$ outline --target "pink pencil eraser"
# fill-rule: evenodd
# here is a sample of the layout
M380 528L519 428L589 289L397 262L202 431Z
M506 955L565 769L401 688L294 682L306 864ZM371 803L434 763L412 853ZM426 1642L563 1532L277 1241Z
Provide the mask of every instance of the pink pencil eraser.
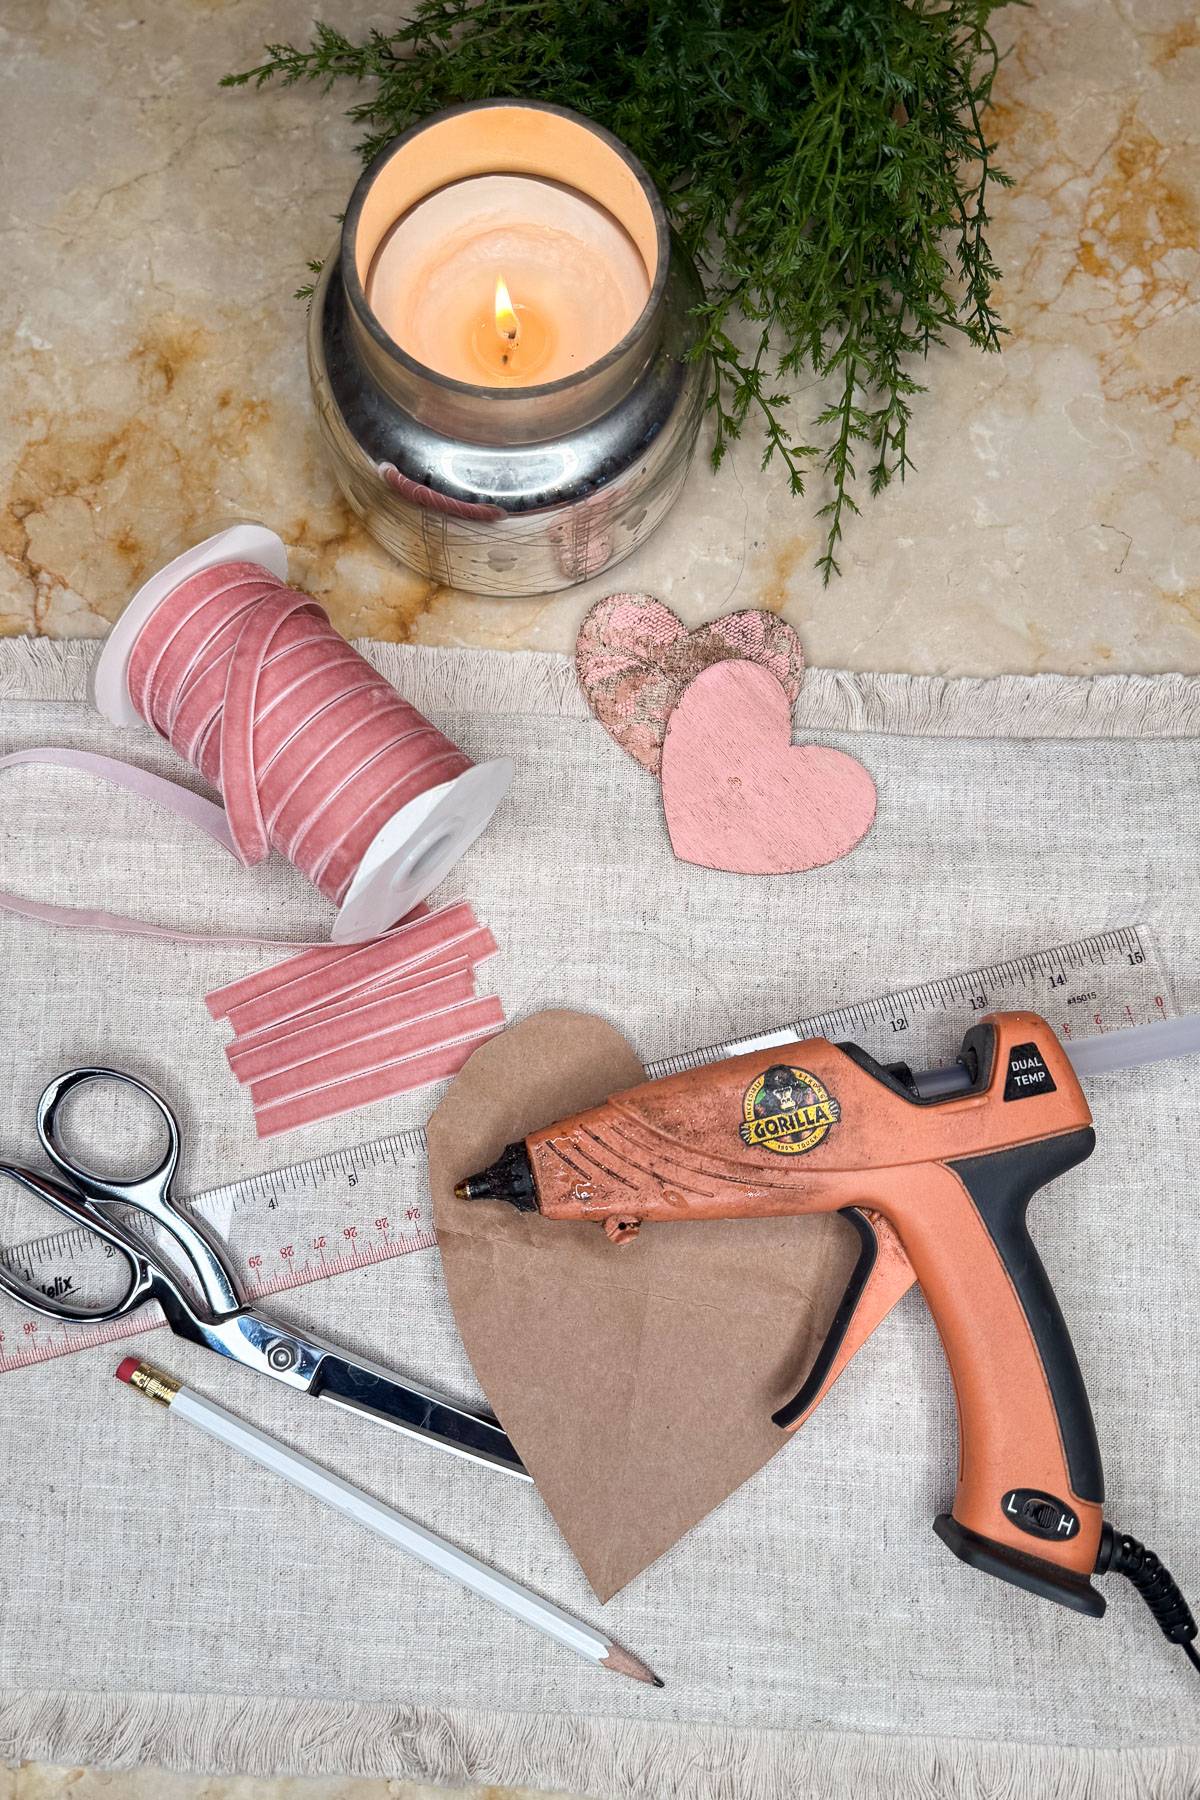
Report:
M116 1370L116 1379L127 1384L131 1384L134 1375L140 1366L140 1360L133 1356L128 1356L121 1361Z

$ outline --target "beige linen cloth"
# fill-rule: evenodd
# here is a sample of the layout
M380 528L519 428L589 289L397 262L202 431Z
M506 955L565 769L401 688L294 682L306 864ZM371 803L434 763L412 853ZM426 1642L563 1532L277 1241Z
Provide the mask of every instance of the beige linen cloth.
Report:
M114 1384L112 1347L0 1377L0 1758L531 1783L632 1800L791 1800L811 1794L1182 1796L1200 1785L1200 1683L1124 1583L1108 1580L1109 1617L1091 1623L963 1568L929 1529L953 1492L955 1429L951 1388L930 1319L910 1295L792 1445L601 1611L534 1491L298 1398L161 1333L135 1344L208 1394L606 1629L664 1674L662 1693L606 1676L357 1532ZM1180 1008L1200 1009L1200 682L1179 678L941 680L809 672L795 722L861 757L880 788L877 826L847 860L805 876L755 880L682 866L671 857L656 786L588 717L565 658L371 647L372 659L476 758L513 756L519 777L494 825L443 890L470 896L503 945L493 975L511 1018L551 1005L595 1010L619 1024L645 1059L1132 921L1154 932ZM1099 1150L1036 1204L1032 1220L1092 1391L1114 1519L1159 1550L1195 1603L1200 1601L1200 1420L1195 1343L1198 1061L1093 1083ZM261 1147L201 997L266 954L55 932L1 915L0 1156L31 1157L33 1105L45 1079L70 1063L99 1060L141 1072L167 1091L186 1121L185 1192L423 1120L434 1095L393 1103ZM67 771L20 768L0 776L0 886L187 927L306 938L328 932L328 909L280 863L250 874L146 804ZM474 1392L431 1251L279 1299L280 1314L453 1392ZM84 700L91 645L0 644L0 749L71 743L178 773L165 745L101 725ZM0 1213L8 1240L46 1229L43 1217L5 1188ZM934 1053L953 1051L962 1021L949 1019Z

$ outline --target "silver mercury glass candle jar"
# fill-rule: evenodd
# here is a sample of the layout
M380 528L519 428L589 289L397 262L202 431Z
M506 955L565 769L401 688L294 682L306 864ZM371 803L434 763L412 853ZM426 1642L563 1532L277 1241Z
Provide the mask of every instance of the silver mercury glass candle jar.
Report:
M695 446L707 390L705 362L694 357L701 286L694 267L670 232L663 203L640 164L609 132L567 109L515 99L450 108L416 125L384 148L362 175L351 197L337 255L330 258L310 309L309 364L320 425L345 497L375 538L396 558L433 581L490 596L552 593L598 575L632 552L659 525L681 489ZM640 313L614 347L576 372L532 386L479 385L450 377L417 360L389 335L367 300L370 271L379 248L396 222L432 192L481 174L516 172L563 184L606 210L631 239L645 265L650 290Z

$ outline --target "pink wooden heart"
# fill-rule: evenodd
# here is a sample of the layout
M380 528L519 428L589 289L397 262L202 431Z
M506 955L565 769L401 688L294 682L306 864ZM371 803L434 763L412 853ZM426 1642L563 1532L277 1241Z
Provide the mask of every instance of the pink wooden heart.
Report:
M579 679L592 711L620 746L651 773L658 773L667 720L686 687L701 670L721 660L735 658L765 665L782 684L791 702L799 693L804 661L801 643L793 628L768 611L747 610L732 613L689 632L664 602L643 593L614 593L599 601L586 616L577 638L576 665Z
M663 749L661 771L664 806L672 847L680 861L745 874L775 874L808 870L842 857L860 841L874 820L877 794L871 776L853 756L818 745L792 745L790 704L787 693L769 670L750 662L726 660L704 669L689 685L669 717Z

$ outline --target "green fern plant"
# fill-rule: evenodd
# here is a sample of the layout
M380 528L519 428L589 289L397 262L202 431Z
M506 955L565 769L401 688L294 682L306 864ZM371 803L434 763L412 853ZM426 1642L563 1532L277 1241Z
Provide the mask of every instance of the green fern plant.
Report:
M986 352L1000 347L991 291L998 275L987 245L989 188L1010 184L995 164L983 121L1000 55L988 24L1001 0L535 0L419 0L409 19L358 41L319 23L308 46L270 45L259 65L225 78L227 86L347 82L365 91L349 106L365 158L430 111L458 102L507 95L554 101L593 117L633 148L664 196L675 229L706 273L698 354L710 360L715 465L754 418L764 430L763 466L778 463L796 495L816 468L824 482L822 573L828 583L862 476L874 495L910 469L909 428L919 360L954 332ZM806 371L831 384L833 398L801 429L787 391Z

